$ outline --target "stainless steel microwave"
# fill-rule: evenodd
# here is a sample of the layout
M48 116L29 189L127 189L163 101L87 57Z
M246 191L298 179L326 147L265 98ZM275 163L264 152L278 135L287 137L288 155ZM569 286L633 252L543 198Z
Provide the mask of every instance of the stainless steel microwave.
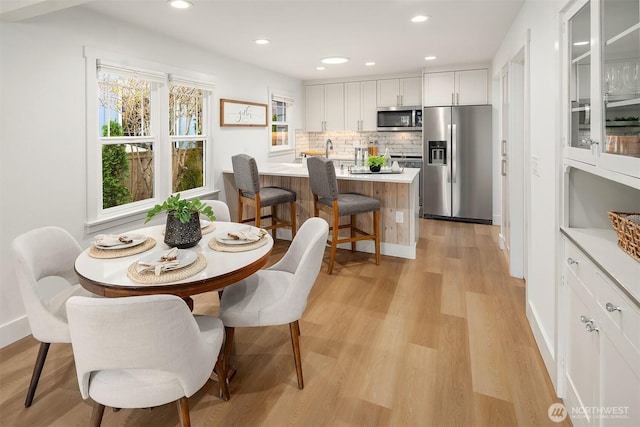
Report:
M399 106L397 107L392 107L378 108L377 113L377 131L422 131L422 106Z

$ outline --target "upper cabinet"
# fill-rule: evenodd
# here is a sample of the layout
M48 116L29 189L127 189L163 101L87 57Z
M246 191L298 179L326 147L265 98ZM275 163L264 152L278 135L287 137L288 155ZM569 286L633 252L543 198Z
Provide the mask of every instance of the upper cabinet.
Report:
M345 111L345 130L376 131L377 104L376 95L376 80L370 80L372 81L352 82L344 83Z
M639 2L635 0L602 1L594 0L576 5L575 10L564 22L567 69L565 86L568 90L566 107L568 112L570 128L566 132L569 136L564 145L564 153L567 158L601 169L603 174L621 174L629 177L640 178L640 23Z
M377 80L377 107L408 106L422 106L422 82L420 77L409 77L411 78L389 79Z
M305 108L306 114L306 131L336 131L345 129L344 120L344 83L332 83L334 84L314 85L310 85L306 86Z
M483 105L488 103L488 69L477 69L473 70L467 70L443 72L424 73L424 106L430 106L461 105Z

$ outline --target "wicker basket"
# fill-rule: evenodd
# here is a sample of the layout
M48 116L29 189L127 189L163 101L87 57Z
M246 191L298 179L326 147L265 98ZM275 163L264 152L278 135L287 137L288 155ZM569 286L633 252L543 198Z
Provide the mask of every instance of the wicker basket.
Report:
M617 231L618 239L618 246L624 251L635 259L635 260L640 262L640 225L625 218L630 215L640 215L640 214L636 213L609 212L609 216L612 222L613 228Z

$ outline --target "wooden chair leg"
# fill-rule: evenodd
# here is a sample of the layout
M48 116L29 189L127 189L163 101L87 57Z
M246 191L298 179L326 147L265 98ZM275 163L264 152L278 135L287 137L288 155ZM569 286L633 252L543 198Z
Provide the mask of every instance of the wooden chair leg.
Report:
M356 237L356 233L355 229L356 225L356 215L351 215L350 218L350 237L352 238ZM352 240L351 244L351 248L352 252L354 252L356 248L356 242Z
M291 221L292 239L295 237L297 228L296 221L296 214L297 216L296 209L296 203L295 201L290 203L291 205L290 209Z
M99 427L101 424L105 408L105 406L97 402L94 402L94 403L90 420L90 426L95 427Z
M299 328L298 321L295 321L289 324L290 328L291 337L295 364L297 376L298 385L299 389L304 389L304 384L302 370L302 366L300 353L299 334Z
M243 206L241 193L239 190L238 195L238 216L237 214L238 222L237 220L238 223L242 223L243 215Z
M219 353L218 358L216 364L216 370L219 384L220 394L223 400L228 401L230 398L227 379L227 372L224 366L224 353L223 355L224 346Z
M272 228L272 236L274 240L276 239L277 231L277 223L276 206L274 205L272 206L271 207L271 225L275 227Z
M41 342L39 350L33 372L24 406L26 407L30 407L32 403L39 380L42 371L47 355L50 345L50 343Z
M176 401L179 415L182 427L190 427L190 420L189 409L188 398L183 396L180 399Z
M330 259L329 260L328 275L332 274L335 257L337 250L337 242L339 238L339 217L336 210L332 213L334 214L333 225L333 233L331 245Z
M376 265L380 265L381 261L380 248L380 211L374 211L373 215L374 223L375 243L375 247Z
M222 372L223 371L226 379L227 372L229 372L230 366L230 361L232 352L234 335L235 329L232 327L225 327L225 339L223 347L224 350Z

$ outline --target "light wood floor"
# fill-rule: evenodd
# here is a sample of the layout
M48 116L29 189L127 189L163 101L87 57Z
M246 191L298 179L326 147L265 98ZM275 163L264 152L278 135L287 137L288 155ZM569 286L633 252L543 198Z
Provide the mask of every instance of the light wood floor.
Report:
M288 326L236 329L237 374L230 385L231 399L228 403L217 398L217 383L211 383L190 398L192 426L510 426L557 426L546 416L549 405L557 401L525 316L525 283L508 276L506 262L497 245L497 227L421 219L417 261L384 256L381 266L375 266L373 255L339 251L332 277L326 274L327 256L300 325L305 388L301 391L297 387ZM0 426L87 426L92 404L80 398L70 344L52 344L32 407L25 409L23 403L39 345L31 336L0 350ZM105 411L103 426L178 426L177 408L172 404L152 409ZM216 293L197 296L194 312L216 315L218 307ZM275 262L287 249L283 241L276 246L270 261Z

